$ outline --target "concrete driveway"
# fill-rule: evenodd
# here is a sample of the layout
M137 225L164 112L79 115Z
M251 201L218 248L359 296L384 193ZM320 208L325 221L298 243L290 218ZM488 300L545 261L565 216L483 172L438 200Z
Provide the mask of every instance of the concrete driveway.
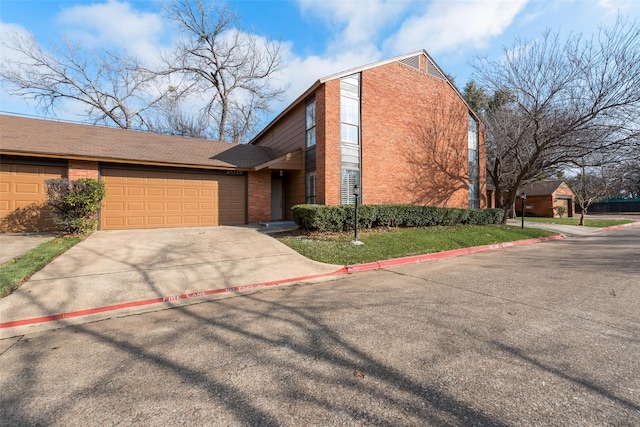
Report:
M165 303L125 307L127 314L156 310L186 303L179 299L171 300L174 296L274 281L291 278L311 276L333 272L341 267L311 261L272 238L251 227L226 227L222 226L143 230L98 231L56 259L10 295L0 300L1 323L24 319L37 318L139 301L169 297ZM0 329L0 338L22 333L54 328L79 322L79 319L67 318L56 322L38 323L27 326ZM82 322L117 316L118 309L82 317Z

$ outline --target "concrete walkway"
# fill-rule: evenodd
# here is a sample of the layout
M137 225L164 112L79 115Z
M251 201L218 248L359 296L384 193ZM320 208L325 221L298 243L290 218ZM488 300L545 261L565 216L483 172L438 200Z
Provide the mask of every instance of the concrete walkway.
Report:
M0 265L12 259L25 253L43 243L54 238L54 234L50 233L0 233Z
M524 228L535 228L550 231L561 234L567 237L572 237L588 235L599 231L599 228L584 226L579 226L556 224L527 221L525 217ZM507 219L507 225L519 227L521 224L521 219Z
M151 305L126 307L126 314L151 311L195 302L175 297L215 289L222 289L274 281L296 277L306 277L333 272L342 267L311 261L274 239L251 227L192 227L173 229L98 231L56 259L7 297L0 300L0 323L60 314L151 299L167 298L167 302ZM117 316L118 309L86 316L0 329L0 338L8 336Z

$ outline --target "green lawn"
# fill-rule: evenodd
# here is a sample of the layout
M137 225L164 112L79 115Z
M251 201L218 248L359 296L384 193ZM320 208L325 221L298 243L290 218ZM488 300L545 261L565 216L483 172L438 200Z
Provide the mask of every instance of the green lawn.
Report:
M553 218L531 217L525 217L525 222L534 222L567 225L579 225L579 216L576 217L568 218ZM635 222L631 220L594 219L586 218L585 219L584 225L590 227L601 228L629 223ZM521 222L521 216L515 219Z
M395 258L498 243L554 235L554 233L541 230L506 226L458 226L452 227L400 228L377 230L362 230L359 234L359 240L365 243L361 246L352 246L353 233L307 234L296 236L277 236L279 240L308 258L322 262L341 265L350 265Z
M26 253L12 260L0 265L0 298L9 294L32 275L47 265L50 261L70 248L82 240L80 237L61 237L43 243Z

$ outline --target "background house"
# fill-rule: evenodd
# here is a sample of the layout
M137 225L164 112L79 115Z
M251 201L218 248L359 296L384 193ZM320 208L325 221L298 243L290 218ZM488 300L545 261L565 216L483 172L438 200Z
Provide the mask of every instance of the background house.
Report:
M518 194L526 193L526 215L542 217L572 217L574 212L574 193L564 181L538 181L526 185L518 190ZM520 200L518 199L515 206L517 215L521 215L522 210Z
M353 187L357 183L361 189L361 201L366 204L409 203L467 208L485 207L484 174L485 164L483 124L465 102L460 94L425 51L419 51L349 70L320 79L280 114L250 142L253 146L268 147L280 156L302 154L305 168L298 170L280 170L271 175L272 219L290 218L290 207L304 203L335 205L354 203Z

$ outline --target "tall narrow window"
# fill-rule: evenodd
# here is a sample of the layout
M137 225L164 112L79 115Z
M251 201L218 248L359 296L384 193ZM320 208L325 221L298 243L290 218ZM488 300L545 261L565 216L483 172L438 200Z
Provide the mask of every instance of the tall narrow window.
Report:
M353 189L356 182L360 186L361 151L361 127L360 74L354 74L342 78L340 82L340 115L341 155L341 191L340 195L342 204L351 204L355 203L355 198L353 194Z
M310 171L312 172L307 172L306 177L306 204L316 204L316 171Z
M469 168L469 208L476 209L474 208L479 208L479 158L478 148L479 144L478 139L478 124L474 118L469 114L468 123L468 146Z
M306 135L306 147L308 148L316 145L316 104L315 98L308 101L306 105L305 119Z
M341 141L344 143L359 144L360 110L359 75L347 76L341 80L341 100L340 104L341 112Z

